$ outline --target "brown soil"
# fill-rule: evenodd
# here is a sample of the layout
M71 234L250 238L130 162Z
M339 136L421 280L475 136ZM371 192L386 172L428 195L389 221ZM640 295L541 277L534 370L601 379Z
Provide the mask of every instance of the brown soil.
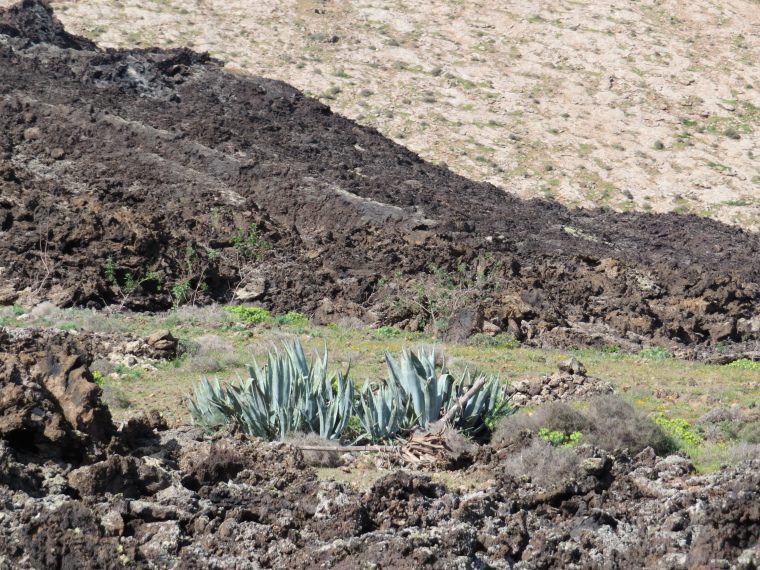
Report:
M278 312L300 310L325 323L350 315L368 322L401 323L424 311L394 301L416 296L415 287L436 267L474 282L484 273L492 278L476 297L486 319L524 339L554 331L553 342L583 344L593 336L584 332L591 324L618 339L650 337L663 344L715 342L754 334L760 327L754 317L758 308L757 236L696 216L631 214L570 209L553 202L521 200L487 184L472 182L428 163L369 128L358 126L285 84L223 69L216 61L187 50L99 50L87 40L67 35L43 3L29 0L0 14L0 127L5 135L0 150L0 246L2 303L52 301L59 306L120 304L138 310L168 309L175 300L195 302L249 300ZM258 238L249 230L256 223Z

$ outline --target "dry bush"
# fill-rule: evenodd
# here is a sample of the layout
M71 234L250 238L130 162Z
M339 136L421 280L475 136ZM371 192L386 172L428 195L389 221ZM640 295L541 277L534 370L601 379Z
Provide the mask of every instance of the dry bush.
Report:
M566 403L552 402L539 406L532 414L518 413L505 419L497 428L492 438L493 445L498 448L507 447L520 442L522 433L526 431L536 435L542 428L570 435L574 432L582 432L582 443L588 443L609 451L626 448L632 453L637 453L647 447L651 447L659 454L666 453L672 449L672 443L663 430L649 418L633 409L630 405L615 396L608 395L589 400L587 409L577 409Z
M507 457L501 464L505 472L515 477L528 476L534 484L547 489L559 486L569 479L577 477L579 472L580 459L574 450L561 447L556 447L544 439L536 438L530 445L522 450Z
M349 316L343 316L336 319L335 324L342 329L349 330L354 332L363 330L367 328L365 324L358 318Z
M229 314L225 313L220 306L216 304L201 307L189 305L182 305L174 310L175 317L182 322L188 322L193 321L196 323L201 323L214 325L231 320Z
M659 455L666 453L672 448L671 442L661 427L655 424L651 419L635 410L628 404L616 396L607 395L590 400L588 408L584 412L584 416L588 419L591 425L588 435L584 432L583 442L592 444L609 451L617 449L628 449L630 453L635 454L650 446Z
M751 419L737 407L717 407L710 410L698 418L695 423L698 425L703 424L710 423L714 424L724 422L730 422L739 424L743 424L748 422Z
M218 359L212 356L206 355L199 355L195 354L188 357L181 368L189 372L201 374L211 374L222 371L224 367L223 363Z
M532 413L518 413L508 417L499 424L492 437L492 442L495 447L506 447L517 443L522 439L521 434L527 432L537 434L540 429L545 428L551 431L558 431L569 435L574 432L580 432L586 434L590 426L589 422L582 413L566 403L560 402L551 402L540 406Z
M48 317L55 315L61 312L59 308L52 303L47 301L43 301L34 307L29 313L32 317L36 319Z
M198 337L194 339L198 346L196 354L201 356L219 353L227 353L232 351L233 349L232 345L225 341L221 337L211 334Z
M753 460L760 460L760 444L754 443L741 442L731 446L728 450L728 459L731 464L735 464L742 461Z
M303 456L307 464L316 467L320 467L335 468L343 465L342 453L337 452L302 450ZM340 442L335 440L327 440L314 433L295 433L287 436L283 442L297 447L304 446L321 446L340 447Z
M450 459L454 464L465 458L473 456L477 453L478 445L463 435L457 430L445 425L440 420L429 425L429 433L442 432L442 437L450 453Z
M760 422L754 422L744 426L738 433L738 439L743 442L755 444L760 444Z
M87 309L80 312L75 321L81 330L92 332L126 332L129 328L124 321L112 317L107 313L103 312L93 311Z
M725 435L723 431L720 426L713 424L708 424L703 427L702 432L705 441L709 443L721 442L725 440Z

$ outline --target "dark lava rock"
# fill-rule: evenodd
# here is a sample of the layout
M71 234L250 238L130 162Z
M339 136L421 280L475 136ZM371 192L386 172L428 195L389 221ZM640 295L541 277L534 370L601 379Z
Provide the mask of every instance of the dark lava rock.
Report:
M694 475L691 461L679 455L659 459L649 448L632 459L623 451L611 456L589 445L578 448L579 469L568 473L547 489L528 478L512 478L501 454L484 454L467 472L476 480L489 479L479 490L452 489L424 474L400 470L386 475L364 491L346 483L319 479L299 450L283 443L267 443L241 434L233 427L208 438L199 428L153 430L154 417L130 422L113 438L108 448L79 465L70 464L71 450L93 448L93 441L81 433L78 440L51 393L38 387L19 361L3 355L9 375L30 390L38 408L50 414L45 432L69 452L67 457L53 445L37 445L34 453L19 444L16 430L0 432L0 568L165 568L169 569L314 568L546 569L551 568L706 568L710 567L755 568L760 554L759 461L704 476Z
M441 341L451 344L462 344L472 335L482 331L483 323L483 312L476 308L467 308L462 310L453 317L447 328L443 332L440 337Z
M226 71L217 61L185 49L103 50L64 31L44 1L27 0L0 13L0 254L4 268L0 297L7 302L49 300L59 306L118 304L134 309L164 309L173 305L172 289L188 290L193 302L252 300L279 313L295 310L337 321L343 316L367 322L427 324L433 304L449 298L445 283L421 293L419 284L440 274L453 276L456 288L474 288L470 300L494 326L531 341L558 330L551 344L629 343L644 336L673 347L738 339L758 332L758 236L698 216L656 215L568 209L552 202L521 200L487 184L473 182L426 162L374 131L332 113L328 107L277 81ZM382 277L398 273L404 277L380 288Z
M10 338L9 331L0 328L0 437L17 451L44 457L54 457L76 462L84 461L89 454L97 453L97 447L107 444L115 431L109 410L100 401L101 389L93 382L84 357L66 345L48 344L41 338L27 338L21 346Z

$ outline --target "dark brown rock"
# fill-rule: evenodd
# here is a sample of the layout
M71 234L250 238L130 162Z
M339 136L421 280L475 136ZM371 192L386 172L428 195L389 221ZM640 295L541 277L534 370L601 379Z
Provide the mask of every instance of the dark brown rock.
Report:
M482 331L483 323L483 311L476 307L463 309L452 318L446 330L441 333L440 338L442 341L450 344L463 344L469 337Z
M739 340L760 308L760 279L755 268L760 237L698 216L655 215L569 209L547 201L524 201L487 184L472 182L433 165L368 128L331 113L327 107L281 82L229 72L207 56L186 50L101 51L90 41L67 34L44 1L29 0L0 13L0 125L3 134L0 164L2 187L0 258L15 289L62 306L116 304L139 310L167 309L173 304L172 287L189 283L195 302L230 301L238 291L278 314L296 310L323 320L350 317L368 323L424 322L455 294L463 296L495 325L523 340L538 341L560 327L566 332L553 340L566 344L616 344L627 350L629 335L643 335L686 346ZM66 159L55 163L63 175L40 180L30 159L46 160L63 148ZM460 339L480 329L479 318L466 318L451 335ZM604 339L575 325L606 326ZM116 283L109 282L103 267L113 258ZM127 274L141 283L126 293ZM149 270L161 274L161 279L144 279ZM396 286L377 288L382 277ZM188 264L189 249L198 259ZM189 114L199 119L187 125Z

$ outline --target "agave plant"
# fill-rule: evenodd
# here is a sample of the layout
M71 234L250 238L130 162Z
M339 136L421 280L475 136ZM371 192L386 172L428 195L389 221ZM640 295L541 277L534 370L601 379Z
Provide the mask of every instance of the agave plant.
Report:
M401 406L402 404L395 387L391 385L385 385L375 388L367 381L359 393L355 408L356 415L364 431L363 436L373 441L388 440L394 438L398 433L405 416L405 411Z
M440 374L436 374L435 359L435 347L428 355L422 349L417 356L403 348L400 367L387 351L385 357L389 378L389 384L401 387L400 394L405 404L408 400L411 404L416 424L427 430L430 424L440 419L443 407L447 409L451 398L454 379L443 364Z
M188 408L195 422L205 427L216 426L236 421L247 434L270 439L283 438L289 433L297 431L312 431L327 439L336 439L345 427L353 409L354 387L347 377L339 373L334 377L329 377L327 369L327 350L310 365L305 357L301 343L297 341L292 345L285 345L285 354L281 353L276 349L267 354L267 363L263 370L256 361L249 368L249 377L225 388L221 386L218 380L212 385L208 380L202 380L194 391L194 397L188 397Z
M229 421L220 408L218 403L226 401L226 392L222 387L217 377L213 385L208 379L204 378L194 387L194 395L188 398L188 409L196 424L205 428L209 428L227 423Z
M406 415L414 423L425 429L435 422L463 396L471 386L484 377L477 374L473 379L467 371L456 377L448 370L444 361L438 373L435 364L436 357L435 348L427 354L423 349L417 355L403 348L400 366L387 351L385 355L389 378L389 385L398 385L401 401L400 408L406 408L411 411ZM496 416L508 415L511 410L497 377L489 377L484 385L465 405L463 410L459 413L455 424L457 428L470 434L477 434L494 421Z

